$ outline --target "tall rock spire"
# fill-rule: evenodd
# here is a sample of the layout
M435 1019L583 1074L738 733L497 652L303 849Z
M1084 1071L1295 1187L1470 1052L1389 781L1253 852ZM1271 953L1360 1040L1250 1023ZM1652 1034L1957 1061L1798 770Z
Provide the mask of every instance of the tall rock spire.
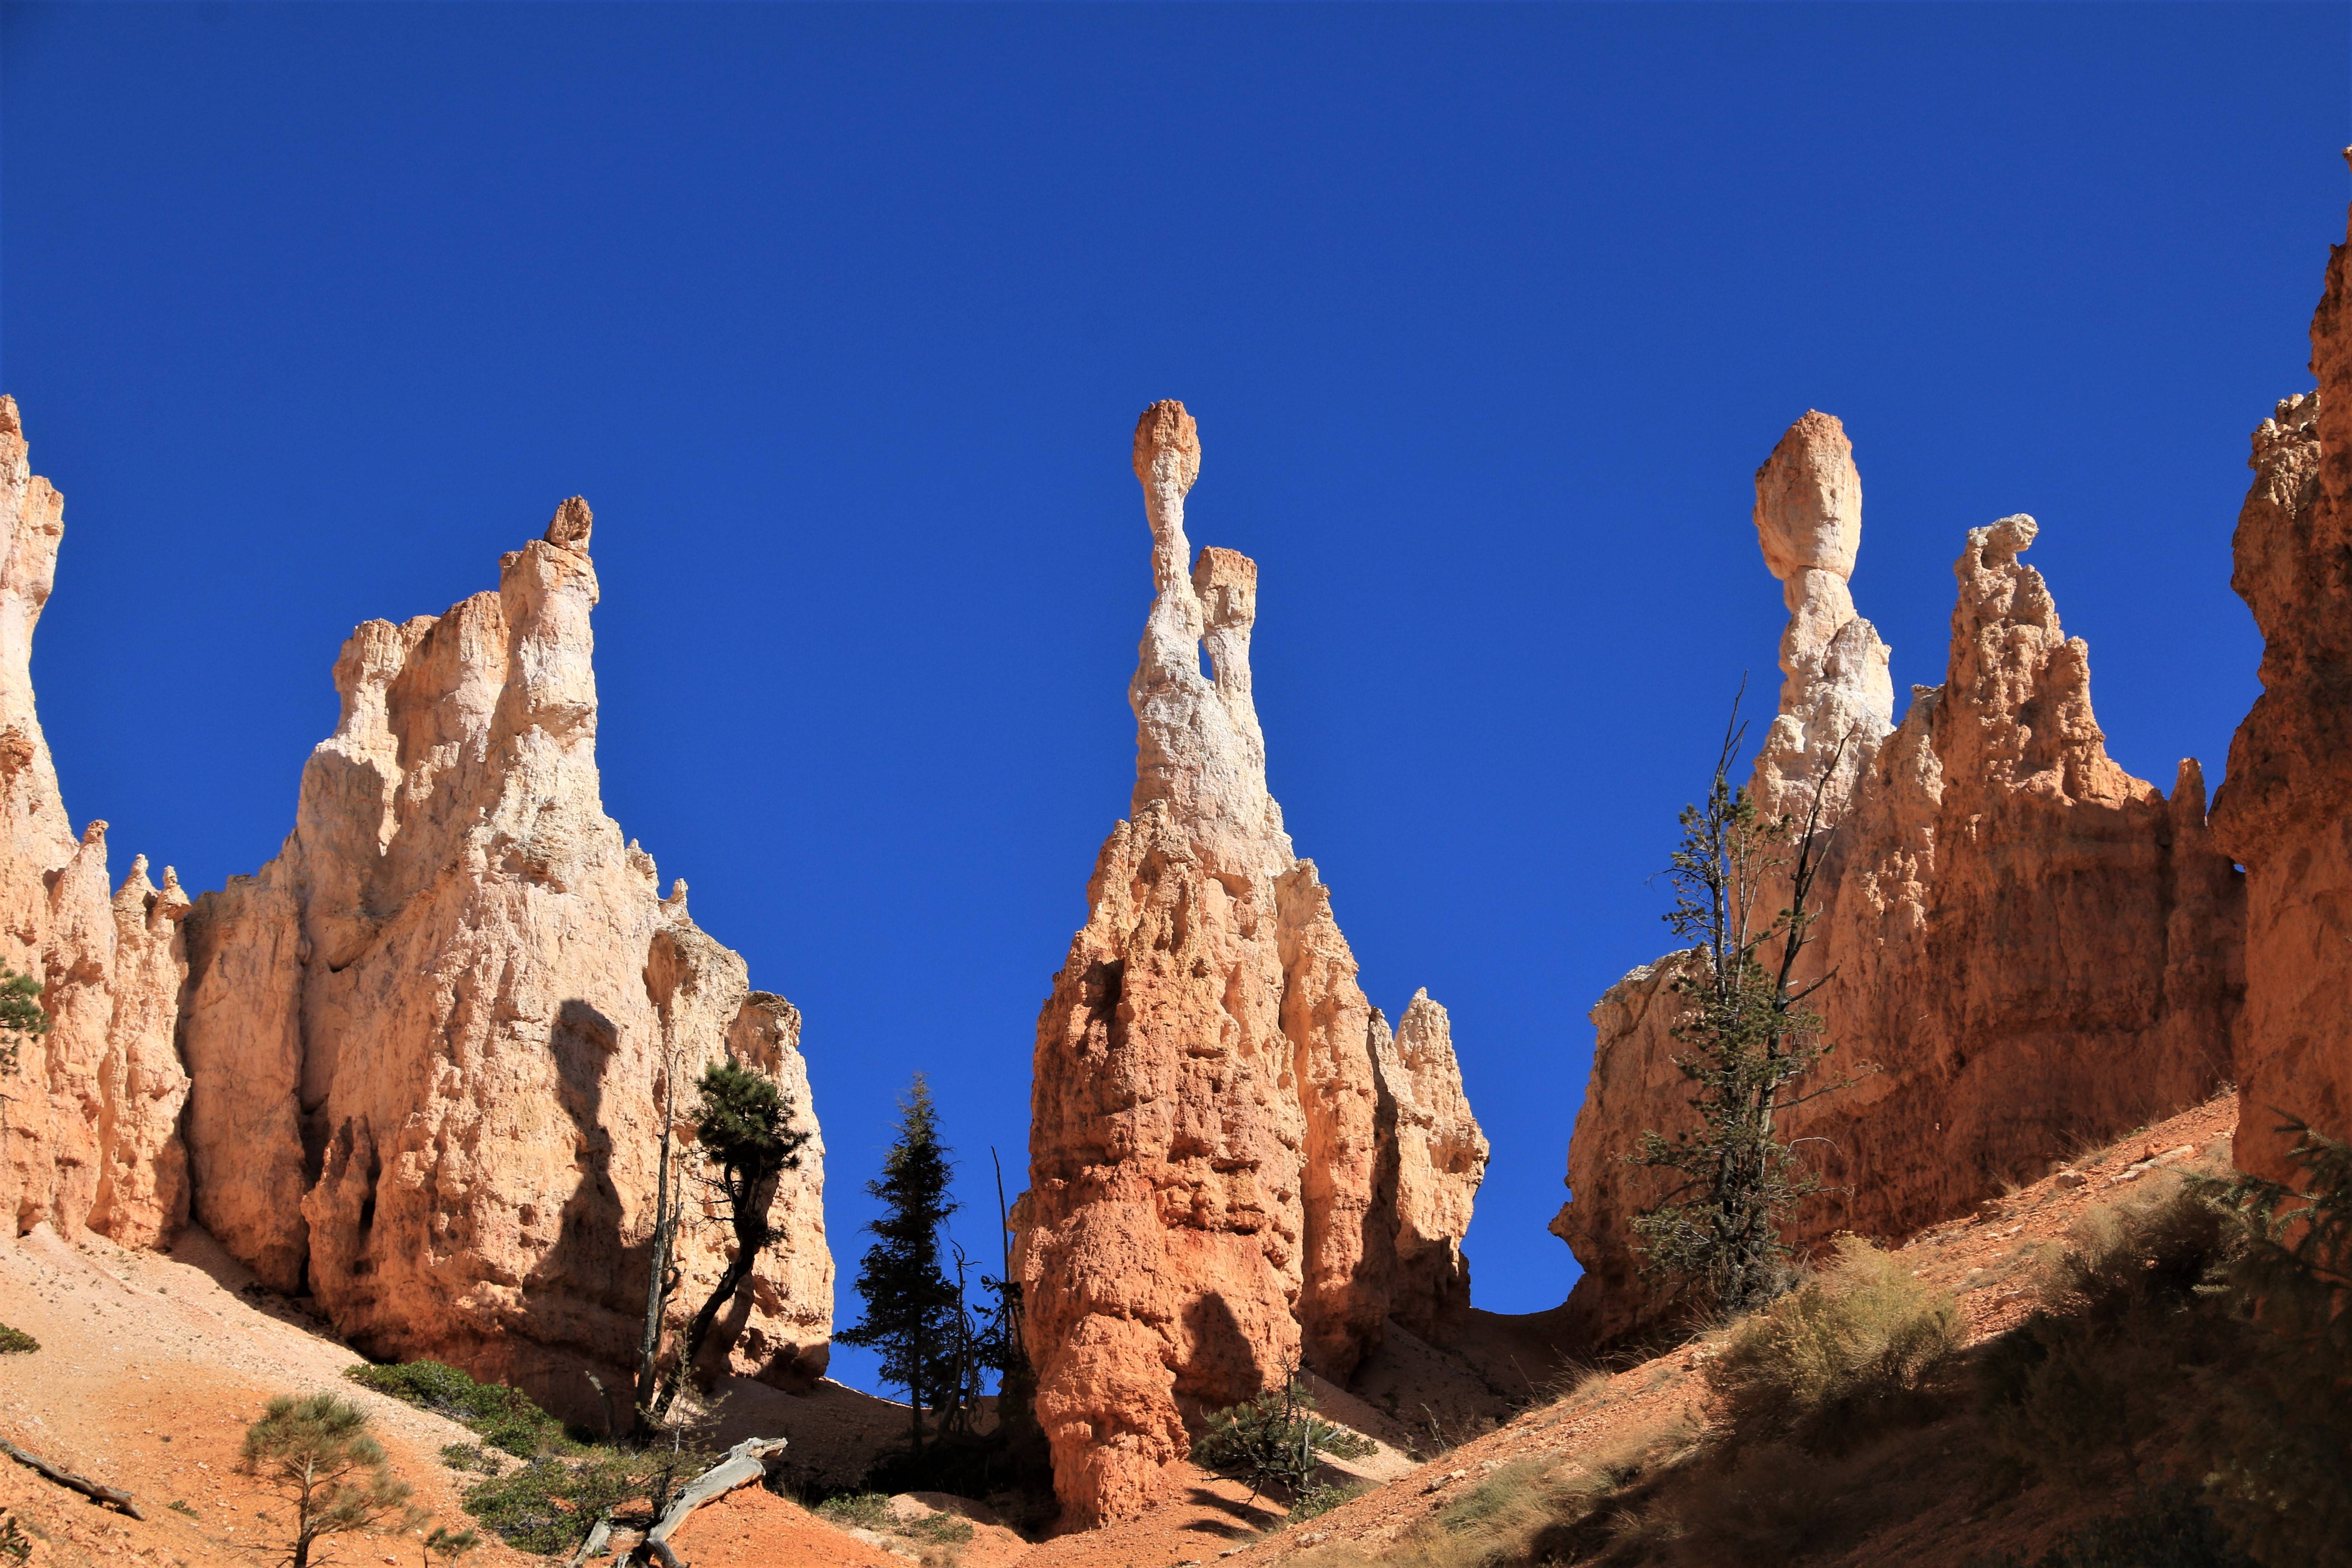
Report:
M1040 1378L1036 1404L1068 1518L1086 1524L1135 1514L1164 1493L1163 1467L1188 1451L1181 1400L1196 1410L1240 1402L1302 1365L1343 1379L1386 1331L1389 1315L1442 1334L1467 1300L1459 1241L1486 1158L1436 1005L1417 998L1412 1047L1399 1053L1368 1001L1313 863L1297 858L1267 786L1248 660L1258 574L1246 556L1211 547L1188 563L1183 506L1202 460L1195 422L1179 403L1160 402L1142 414L1132 450L1152 536L1153 595L1129 695L1138 721L1138 773L1129 819L1115 826L1089 882L1089 914L1041 1013L1034 1064L1030 1188L1014 1209L1029 1354Z
M1784 678L1779 708L1754 763L1754 793L1760 811L1802 818L1825 772L1822 820L1834 821L1842 813L1855 779L1893 727L1890 650L1856 610L1849 586L1862 539L1862 486L1843 426L1833 416L1810 410L1788 430L1756 476L1754 521L1768 570L1781 582L1790 618L1779 652Z
M64 531L62 496L29 468L29 452L15 399L0 395L0 961L37 982L50 1025L45 1034L18 1041L16 1073L0 1081L0 1205L16 1235L45 1222L69 1237L92 1228L126 1246L166 1245L187 1216L188 1191L184 1152L176 1127L189 1084L173 1045L185 953L180 925L190 905L169 867L160 889L149 880L143 856L110 894L105 822L73 832L36 708L30 666L33 633L52 592Z

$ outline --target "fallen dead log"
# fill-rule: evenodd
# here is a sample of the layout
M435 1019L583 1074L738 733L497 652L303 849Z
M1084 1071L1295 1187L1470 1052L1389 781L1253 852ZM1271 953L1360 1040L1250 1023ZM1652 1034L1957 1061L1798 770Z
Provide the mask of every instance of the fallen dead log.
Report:
M787 1447L785 1438L763 1439L754 1437L735 1445L721 1461L684 1487L645 1536L636 1552L640 1559L650 1557L667 1568L688 1568L667 1544L668 1538L696 1509L736 1489L760 1481L765 1475L765 1459Z
M113 1507L135 1520L143 1521L144 1517L129 1494L65 1470L5 1439L0 1439L0 1451L54 1482L82 1494L101 1504Z

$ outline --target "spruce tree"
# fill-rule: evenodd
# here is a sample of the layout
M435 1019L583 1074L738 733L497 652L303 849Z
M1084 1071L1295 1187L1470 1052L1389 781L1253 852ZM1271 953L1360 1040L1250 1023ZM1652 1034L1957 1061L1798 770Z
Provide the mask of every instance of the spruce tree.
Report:
M879 1179L867 1183L867 1193L885 1205L885 1213L865 1227L877 1239L864 1256L855 1288L866 1304L863 1321L835 1335L843 1342L880 1351L884 1380L908 1389L912 1447L919 1455L923 1441L922 1413L928 1405L945 1405L958 1375L959 1291L943 1268L940 1226L960 1205L949 1194L950 1151L940 1142L936 1113L925 1078L918 1073L901 1102L900 1127Z

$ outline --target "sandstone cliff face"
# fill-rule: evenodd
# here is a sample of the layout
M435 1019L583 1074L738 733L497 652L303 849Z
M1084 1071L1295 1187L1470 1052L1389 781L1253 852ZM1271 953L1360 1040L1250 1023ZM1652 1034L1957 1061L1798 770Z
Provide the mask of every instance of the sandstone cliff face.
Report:
M6 835L5 867L0 867L0 961L38 981L51 1025L46 1036L22 1042L16 1074L0 1079L0 1204L11 1219L10 1237L45 1222L69 1237L92 1228L128 1247L165 1245L185 1219L188 1203L186 1159L175 1129L189 1084L173 1045L185 957L180 925L191 906L169 867L158 889L142 856L110 895L104 821L71 831L48 746L37 716L30 673L31 637L52 589L63 529L61 495L33 473L15 400L0 398L0 831Z
M679 1136L691 1139L692 1079L725 1053L781 1080L804 1129L815 1131L793 1008L750 987L743 961L695 927L682 881L664 899L652 859L603 812L594 752L597 710L589 616L598 595L585 503L565 501L543 537L502 558L499 585L434 616L357 627L334 667L341 721L305 764L295 826L277 859L196 904L181 1046L194 1085L185 1121L198 1219L273 1288L310 1290L342 1333L377 1356L435 1356L523 1387L549 1407L593 1423L604 1415L591 1372L625 1405L645 1294L665 1077L676 1083ZM773 1203L782 1240L720 1323L735 1370L790 1386L808 1384L826 1363L834 1276L821 1216L822 1144L813 1138ZM679 1317L692 1313L723 1266L721 1227L690 1219L681 1231Z
M2284 401L2254 434L2251 464L2256 474L2236 532L2233 585L2248 604L2264 637L2261 695L2233 738L2226 783L2215 801L2214 827L2221 843L2247 868L2249 994L2237 1067L2243 1113L2235 1150L2242 1167L2281 1181L2292 1175L2280 1123L2297 1117L2334 1138L2352 1136L2352 258L2350 245L2332 248L2324 293L2310 331L2317 391Z
M1152 531L1155 594L1129 697L1139 721L1139 773L1130 812L1101 850L1088 890L1089 915L1041 1014L1034 1067L1030 1189L1014 1210L1029 1352L1039 1376L1036 1411L1053 1448L1057 1490L1071 1520L1088 1523L1136 1513L1161 1493L1160 1467L1187 1451L1185 1416L1246 1398L1298 1363L1343 1379L1379 1338L1388 1317L1442 1327L1467 1297L1459 1245L1486 1152L1464 1100L1442 1008L1418 996L1396 1040L1368 1000L1312 862L1297 858L1267 785L1249 664L1257 570L1246 557L1211 547L1188 567L1182 506L1201 462L1194 421L1172 401L1145 411L1133 453Z
M2232 1036L2245 987L2243 881L2206 830L2202 775L2186 761L2170 800L2108 759L2090 703L2086 644L2065 637L2042 575L2019 560L2037 525L2021 515L1970 532L1955 569L1959 589L1946 684L1915 689L1911 709L1890 733L1885 648L1845 592L1860 532L1860 487L1838 422L1809 413L1759 473L1757 522L1769 566L1788 584L1782 710L1759 754L1752 791L1765 809L1801 816L1842 736L1847 747L1823 794L1828 839L1810 975L1830 975L1814 1000L1836 1048L1828 1074L1874 1067L1850 1088L1788 1111L1782 1124L1830 1184L1799 1216L1791 1239L1809 1244L1841 1230L1893 1237L1970 1206L2011 1175L2036 1175L2074 1140L2105 1136L2193 1101L2230 1076ZM1686 1125L1688 1089L1673 1065L1677 954L1630 973L1595 1006L1596 1062L1569 1154L1571 1200L1553 1224L1586 1269L1570 1301L1579 1331L1606 1341L1654 1319L1657 1293L1638 1277L1626 1222L1663 1192L1657 1178L1621 1163L1641 1131Z

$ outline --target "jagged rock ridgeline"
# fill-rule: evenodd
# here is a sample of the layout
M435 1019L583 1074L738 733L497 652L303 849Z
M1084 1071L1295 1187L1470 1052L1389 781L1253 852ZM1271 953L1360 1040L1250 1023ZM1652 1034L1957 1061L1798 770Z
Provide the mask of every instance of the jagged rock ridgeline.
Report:
M168 866L160 889L149 879L146 858L136 858L121 887L110 893L104 821L92 822L78 836L69 826L49 747L37 715L30 670L32 635L52 590L63 528L63 497L29 468L29 453L15 399L0 395L0 818L7 837L5 868L0 870L0 959L37 982L51 1024L46 1035L20 1042L16 1075L0 1079L0 1198L14 1237L45 1222L69 1238L88 1227L131 1247L167 1244L187 1216L189 1178L176 1127L189 1085L173 1044L185 959L181 922L191 906Z
M1247 557L1213 547L1191 561L1183 503L1200 468L1197 426L1180 403L1160 402L1139 421L1132 454L1151 530L1154 595L1129 695L1139 723L1139 773L1129 812L1101 849L1088 890L1089 914L1041 1013L1034 1064L1030 1186L1013 1213L1039 1418L1052 1447L1056 1489L1070 1520L1087 1524L1135 1514L1161 1495L1161 1467L1187 1451L1185 1416L1247 1398L1299 1364L1342 1380L1380 1339L1389 1318L1441 1339L1467 1310L1468 1274L1459 1246L1488 1152L1463 1095L1444 1010L1418 994L1393 1033L1368 1000L1313 862L1297 858L1270 793L1248 662L1258 573Z
M2297 1118L2330 1137L2352 1138L2352 240L2333 248L2310 336L2316 391L2283 401L2254 433L2250 465L2256 473L2235 531L2233 585L2252 612L2265 642L2259 673L2263 690L2233 738L2226 782L2216 796L2213 821L2218 840L2245 866L2248 884L2247 1004L2236 1061L2243 1112L2235 1148L2242 1167L2278 1181L2294 1177L2283 1123Z
M1837 1050L1828 1072L1874 1067L1850 1088L1789 1110L1780 1124L1829 1184L1798 1216L1790 1239L1809 1244L1841 1230L1894 1237L1968 1208L2011 1178L2037 1176L2074 1141L2107 1136L2192 1102L2227 1079L2244 984L2244 882L2207 830L2201 773L2184 761L2170 800L2108 759L2090 702L2086 644L2065 637L2042 574L2017 559L2036 536L2034 520L2019 515L1971 531L1954 570L1959 585L1946 683L1921 689L1895 727L1885 645L1854 610L1847 585L1860 538L1861 486L1839 421L1812 412L1791 428L1756 478L1758 535L1791 613L1780 656L1787 680L1749 786L1762 811L1802 816L1820 786L1827 839L1807 979L1827 977L1812 1000ZM1622 1161L1644 1128L1668 1131L1689 1123L1688 1086L1674 1065L1679 953L1631 973L1595 1006L1596 1061L1569 1152L1571 1200L1552 1224L1584 1267L1569 1313L1581 1337L1605 1342L1655 1321L1660 1297L1639 1278L1628 1221L1664 1195L1664 1181Z
M523 1387L547 1406L593 1424L606 1415L591 1373L625 1405L646 1288L659 1132L667 1104L689 1140L693 1079L722 1053L778 1079L811 1140L773 1200L779 1243L713 1336L736 1371L788 1386L806 1385L826 1364L834 1277L821 1212L822 1154L792 1005L750 987L744 961L700 931L688 914L684 882L662 897L654 861L604 813L596 763L590 509L566 500L541 538L501 557L499 586L433 616L362 624L333 667L341 718L303 768L295 829L259 873L201 897L186 923L190 963L181 1044L193 1084L185 1121L197 1219L271 1287L310 1291L341 1331L373 1355L438 1358ZM720 1226L689 1224L680 1231L678 1314L690 1313L721 1270Z

